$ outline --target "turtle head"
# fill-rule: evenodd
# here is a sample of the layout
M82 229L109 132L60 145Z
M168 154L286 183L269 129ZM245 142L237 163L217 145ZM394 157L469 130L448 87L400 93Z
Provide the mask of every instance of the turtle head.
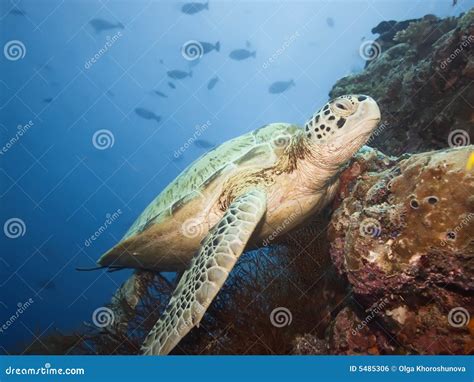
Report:
M305 125L305 133L314 145L319 156L323 156L326 162L330 162L332 165L339 166L348 161L367 141L372 133L378 125L381 117L379 108L376 102L371 97L364 95L345 95L332 100L325 105L317 112L312 117Z

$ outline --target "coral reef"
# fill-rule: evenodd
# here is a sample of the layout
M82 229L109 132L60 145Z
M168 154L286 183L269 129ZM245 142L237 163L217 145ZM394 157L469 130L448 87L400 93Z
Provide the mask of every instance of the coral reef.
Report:
M383 122L369 144L388 154L399 155L405 152L421 152L429 150L445 148L453 139L451 132L462 130L466 131L465 137L474 133L474 117L472 103L474 96L474 88L471 83L474 78L474 9L458 18L439 19L430 15L418 20L397 23L388 21L378 25L373 31L382 35L374 41L381 46L382 53L368 62L364 72L339 79L330 92L331 97L354 93L369 94L377 100L382 111Z
M474 240L472 226L474 222L474 173L466 171L466 164L474 146L461 148L418 154L395 160L371 149L361 151L346 173L340 194L340 206L334 211L328 231L328 237L331 243L330 253L337 270L347 277L354 294L353 300L370 316L376 308L378 328L383 328L383 334L403 352L463 354L473 351L473 340L469 328L469 318L474 312ZM331 336L338 336L340 326L353 329L359 324L348 313L336 320ZM459 327L451 316L457 309L464 324ZM354 343L354 339L350 336L342 342ZM377 352L387 352L386 345L381 349L377 348ZM336 348L342 341L336 341ZM367 340L371 337L365 334Z

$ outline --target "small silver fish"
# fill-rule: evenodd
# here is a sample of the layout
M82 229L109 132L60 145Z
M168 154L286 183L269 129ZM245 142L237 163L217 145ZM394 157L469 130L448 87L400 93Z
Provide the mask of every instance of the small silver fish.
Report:
M135 111L136 114L140 117L147 120L155 120L158 124L161 120L161 117L157 115L153 112L147 109L143 108L136 108Z
M172 71L167 71L167 75L171 78L176 79L183 79L189 76L190 77L192 77L192 71L187 72L180 70L170 70Z
M211 78L208 83L207 86L208 90L209 90L213 89L219 80L219 77L215 76L216 77Z
M181 11L186 14L191 15L195 14L202 11L206 9L209 10L209 2L203 3L193 2L192 2L184 4L181 8Z
M290 87L295 86L295 83L293 79L292 79L288 81L279 81L272 83L268 89L269 93L276 94L282 93L288 90Z
M254 51L252 52L246 49L236 49L238 50L233 50L229 55L230 58L234 60L238 60L238 61L247 59L251 57L257 58L256 57L256 51Z
M89 22L90 24L93 28L96 34L106 30L117 29L124 29L124 25L123 24L119 22L114 24L106 20L97 18L98 19L93 19Z

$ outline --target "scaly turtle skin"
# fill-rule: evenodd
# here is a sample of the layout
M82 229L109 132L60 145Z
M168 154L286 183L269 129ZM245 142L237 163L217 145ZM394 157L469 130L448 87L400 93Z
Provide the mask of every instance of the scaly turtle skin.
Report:
M306 123L304 129L291 124L277 123L268 125L224 143L195 161L161 192L138 218L120 242L97 261L101 266L137 268L158 271L185 271L164 313L144 342L142 350L145 354L167 354L193 326L198 325L207 308L223 284L239 256L246 248L262 246L262 242L288 232L325 206L333 197L338 184L337 176L342 167L368 139L380 120L380 110L372 98L362 95L341 96L329 102Z

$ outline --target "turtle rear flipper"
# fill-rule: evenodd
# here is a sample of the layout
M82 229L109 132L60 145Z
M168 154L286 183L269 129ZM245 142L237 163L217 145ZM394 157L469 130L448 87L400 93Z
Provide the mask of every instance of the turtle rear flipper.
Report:
M199 251L193 258L190 267L184 273L175 290L165 311L146 338L141 349L144 355L168 354L190 330L200 322L205 312L223 285L233 267L244 250L248 241L266 211L266 193L260 190L254 189L237 198L229 207L221 219L205 238Z

